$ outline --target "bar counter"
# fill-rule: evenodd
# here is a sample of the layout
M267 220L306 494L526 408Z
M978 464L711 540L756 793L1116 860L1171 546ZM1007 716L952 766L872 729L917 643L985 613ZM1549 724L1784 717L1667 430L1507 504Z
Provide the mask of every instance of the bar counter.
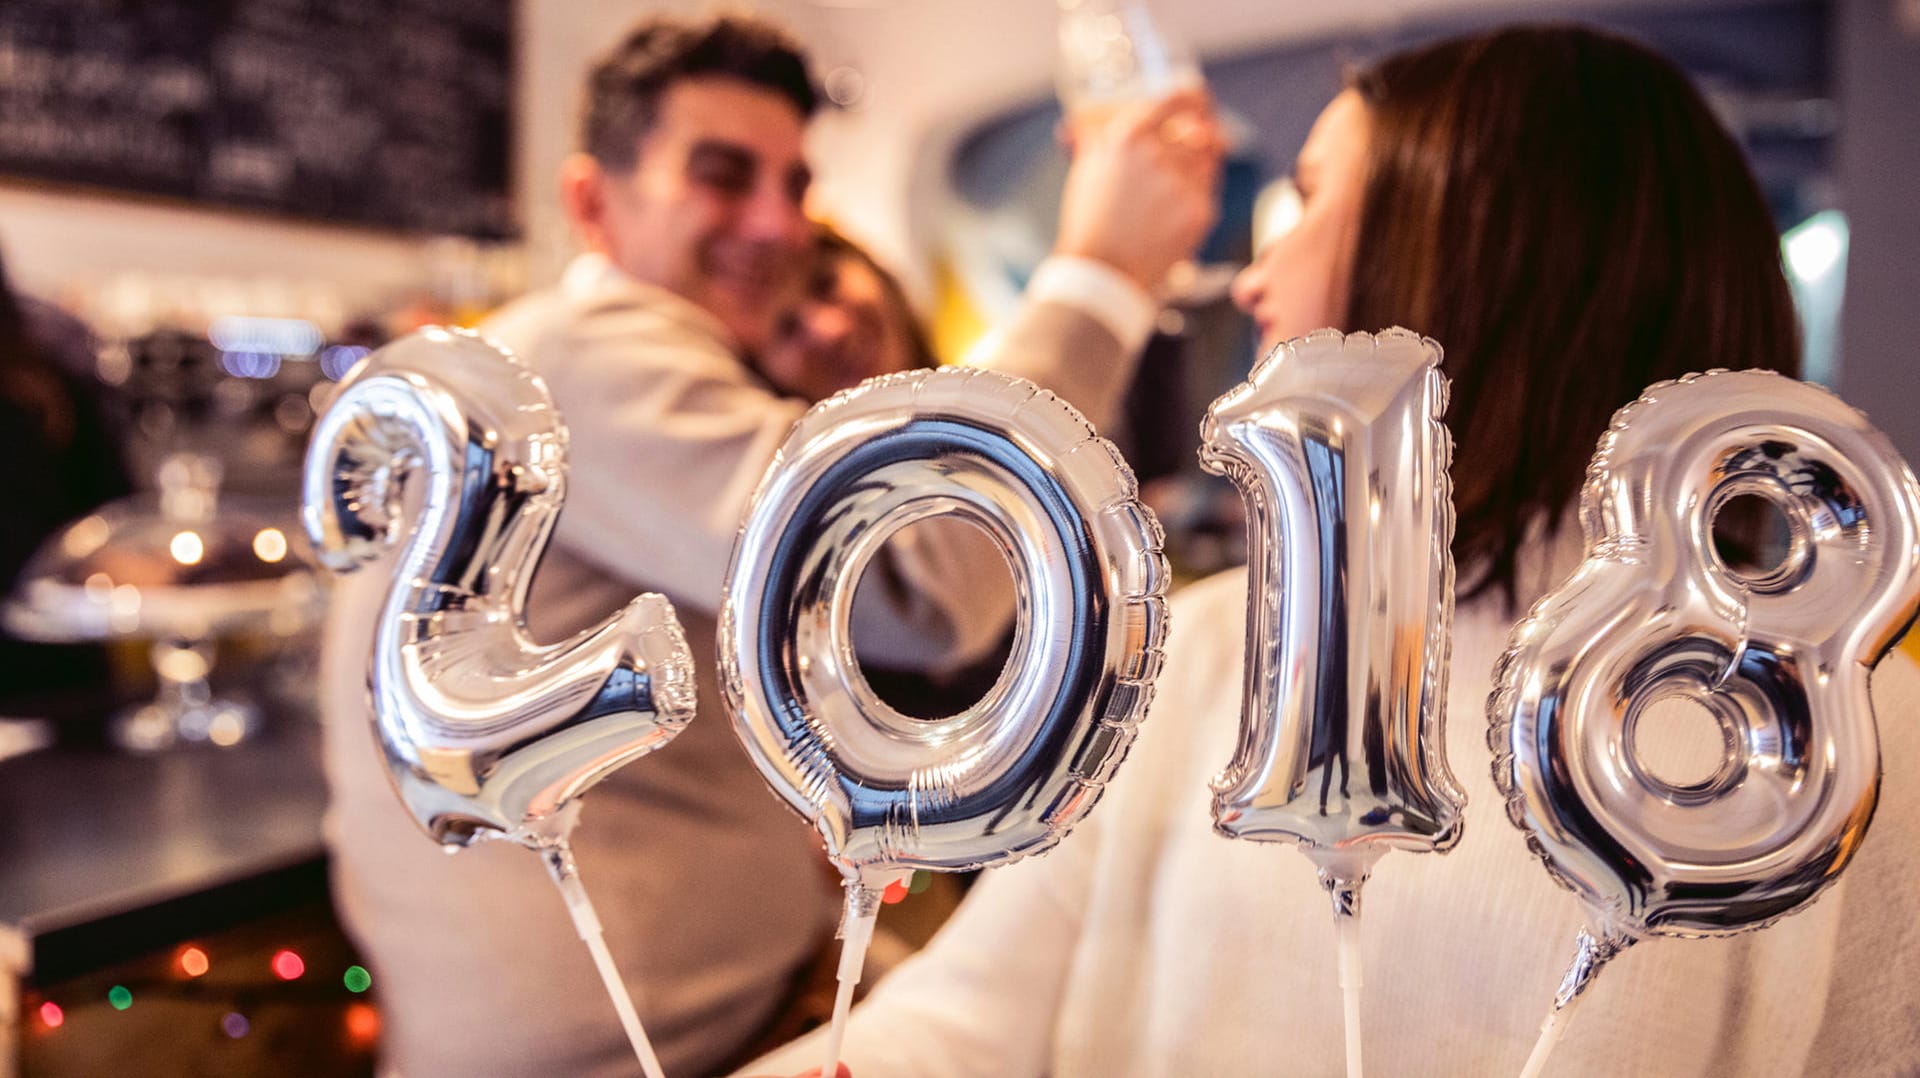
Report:
M14 1073L23 1023L21 990L51 984L325 895L326 870L320 822L326 802L318 727L305 717L269 726L257 738L231 748L193 746L139 757L100 748L54 747L0 761L0 967L8 976L0 992L0 1077Z

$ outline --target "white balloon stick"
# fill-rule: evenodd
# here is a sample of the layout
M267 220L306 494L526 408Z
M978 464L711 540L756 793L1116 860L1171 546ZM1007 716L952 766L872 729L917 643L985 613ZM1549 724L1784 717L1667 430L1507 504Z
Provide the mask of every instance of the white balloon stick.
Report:
M873 936L882 892L850 880L846 885L847 900L842 925L842 951L837 973L837 990L826 1042L824 1061L820 1074L825 1078L832 1078L837 1072L845 1031L855 991L863 973L864 959Z
M665 1073L639 1019L635 1005L605 943L601 924L580 879L569 847L562 844L547 849L543 858L571 916L579 936L587 946L632 1047L647 1078L665 1078Z
M1570 1016L1571 1007L1564 1009L1556 1008L1550 1012L1542 1026L1540 1035L1522 1071L1522 1078L1539 1078L1549 1057L1563 1034Z
M1359 920L1357 912L1336 914L1336 937L1338 949L1339 981L1343 994L1346 1055L1348 1078L1363 1078L1360 1006L1363 979L1359 940Z

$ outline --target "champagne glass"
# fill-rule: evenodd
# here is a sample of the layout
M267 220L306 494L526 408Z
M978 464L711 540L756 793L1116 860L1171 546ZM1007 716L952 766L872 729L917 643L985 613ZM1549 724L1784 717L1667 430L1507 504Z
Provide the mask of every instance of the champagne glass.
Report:
M1059 0L1057 92L1069 125L1097 119L1118 104L1160 95L1179 86L1200 83L1199 71L1185 47L1159 30L1143 0Z
M1144 0L1059 0L1056 90L1068 132L1100 126L1119 105L1159 96L1180 87L1203 85L1204 78L1186 45L1160 30ZM1155 290L1157 298L1173 305L1200 305L1224 296L1238 266L1204 266L1186 259L1173 267Z

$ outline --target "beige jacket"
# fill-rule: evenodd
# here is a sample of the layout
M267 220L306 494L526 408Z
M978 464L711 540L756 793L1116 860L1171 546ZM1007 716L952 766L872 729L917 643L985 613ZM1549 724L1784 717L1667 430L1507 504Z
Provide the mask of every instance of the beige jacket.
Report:
M574 841L581 872L659 1054L672 1075L712 1074L769 1020L795 971L831 933L839 899L810 829L775 800L735 740L714 680L714 616L735 531L750 494L805 403L775 396L736 359L719 324L686 300L630 280L591 255L575 263L561 285L511 304L481 328L543 372L571 434L569 497L528 605L534 638L549 641L605 616L645 589L668 594L688 632L698 666L699 715L675 742L590 791ZM413 824L389 789L367 719L366 655L386 575L375 566L341 582L325 634L320 691L333 802L328 826L341 916L372 965L383 1003L387 1057L406 1077L628 1074L638 1070L589 959L536 859L520 848L487 844L445 857ZM912 586L903 606L859 610L861 646L891 665L927 667L970 659L997 641L1010 608L1006 596L982 596L981 581L1005 579L1005 569L969 567L965 558L999 554L945 543L939 529L923 529L897 566ZM1077 404L1098 426L1114 415L1135 358L1101 322L1065 302L1030 302L995 349L992 366L1031 378Z

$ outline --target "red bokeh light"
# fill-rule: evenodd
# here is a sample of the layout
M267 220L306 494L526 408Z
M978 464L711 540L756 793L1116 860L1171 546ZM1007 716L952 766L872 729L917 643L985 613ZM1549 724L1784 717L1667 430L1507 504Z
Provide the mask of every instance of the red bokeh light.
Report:
M64 1010L51 1000L42 1003L38 1009L39 1018L46 1029L50 1030L60 1028L64 1023Z
M271 965L274 973L282 980L291 981L300 978L305 972L305 962L296 952L289 950L280 950L273 956Z

